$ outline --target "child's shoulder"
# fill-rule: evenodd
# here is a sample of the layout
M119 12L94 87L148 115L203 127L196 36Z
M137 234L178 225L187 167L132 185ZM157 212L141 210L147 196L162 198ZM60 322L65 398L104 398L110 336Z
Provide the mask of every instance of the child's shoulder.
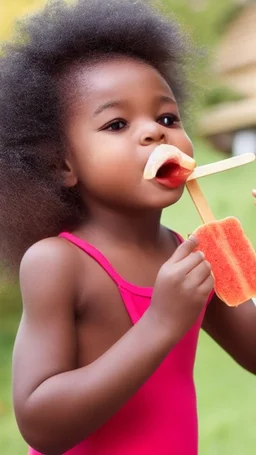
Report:
M79 259L75 249L70 244L70 243L59 237L51 237L39 241L32 245L25 253L21 261L19 274L21 286L29 284L29 286L41 288L45 286L52 286L50 285L60 286L64 289L72 286L75 290L76 272L78 265Z
M25 253L22 259L21 264L21 268L31 265L31 266L44 265L54 263L57 267L61 266L61 267L65 266L67 260L74 256L74 250L66 240L60 237L48 237L37 242L32 245Z

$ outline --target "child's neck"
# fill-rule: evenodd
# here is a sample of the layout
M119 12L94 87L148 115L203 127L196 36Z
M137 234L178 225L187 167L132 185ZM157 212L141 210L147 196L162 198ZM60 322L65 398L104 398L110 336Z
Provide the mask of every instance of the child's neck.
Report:
M90 213L87 223L80 228L77 233L83 236L90 242L94 243L94 240L104 239L104 243L123 246L137 246L141 248L154 248L161 242L162 232L160 221L162 211L136 212L131 213L131 212L111 210L110 208L99 207L96 209L94 208L93 213Z

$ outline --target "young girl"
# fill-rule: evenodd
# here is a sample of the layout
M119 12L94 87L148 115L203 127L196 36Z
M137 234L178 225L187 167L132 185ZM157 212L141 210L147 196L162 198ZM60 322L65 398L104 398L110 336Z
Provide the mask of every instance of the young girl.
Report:
M0 193L1 259L14 269L20 266L20 282L23 304L23 313L14 350L13 379L14 407L20 431L31 448L30 454L59 455L65 453L72 455L197 455L197 417L193 370L199 330L201 326L243 367L256 373L256 312L251 301L234 310L223 304L212 292L213 284L210 267L201 252L194 252L196 239L182 240L180 236L160 225L161 209L176 203L182 196L184 184L170 190L156 181L143 180L144 167L154 148L161 143L172 144L192 157L192 145L183 128L178 105L184 97L184 61L188 49L185 39L173 20L163 17L142 2L115 0L84 0L68 6L61 0L48 5L42 13L20 24L16 41L4 47L1 60L0 157Z

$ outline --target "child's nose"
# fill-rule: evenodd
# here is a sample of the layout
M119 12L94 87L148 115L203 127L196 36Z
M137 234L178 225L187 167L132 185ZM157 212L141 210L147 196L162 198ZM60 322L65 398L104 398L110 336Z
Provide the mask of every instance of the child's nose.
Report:
M146 125L143 125L143 127L142 131L140 135L140 144L143 145L149 145L153 143L158 143L163 142L163 144L166 140L166 137L163 126L155 122L151 122Z

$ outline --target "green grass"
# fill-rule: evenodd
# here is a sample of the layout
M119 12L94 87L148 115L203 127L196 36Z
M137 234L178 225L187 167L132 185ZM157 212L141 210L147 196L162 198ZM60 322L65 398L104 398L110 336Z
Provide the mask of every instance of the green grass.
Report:
M256 399L256 392L255 377L241 368L205 334L201 333L196 365L195 376L196 381L198 398L200 455L251 455L255 452L256 442L256 436L254 427L254 423L256 418L256 409L254 404Z
M200 339L195 374L197 387L200 436L200 455L250 455L255 452L256 440L254 425L256 421L256 391L255 378L237 365L215 344L202 332ZM15 334L19 320L18 299L17 290L8 291L0 293L0 444L0 455L26 455L26 446L18 432L12 410L11 397L11 356ZM224 217L228 215L236 215L242 223L245 230L255 245L256 241L256 208L250 195L251 189L256 186L256 165L255 164L203 179L201 185L217 218ZM200 224L200 220L189 197L186 193L181 202L164 212L163 219L164 223L182 233L186 237L190 233ZM223 155L218 155L209 148L206 144L198 142L195 146L198 164L223 159Z
M0 365L0 455L22 455L26 454L26 445L23 441L18 431L12 409L11 390L11 362L12 352L15 335L18 325L20 315L19 296L16 288L7 286L4 290L0 287Z

